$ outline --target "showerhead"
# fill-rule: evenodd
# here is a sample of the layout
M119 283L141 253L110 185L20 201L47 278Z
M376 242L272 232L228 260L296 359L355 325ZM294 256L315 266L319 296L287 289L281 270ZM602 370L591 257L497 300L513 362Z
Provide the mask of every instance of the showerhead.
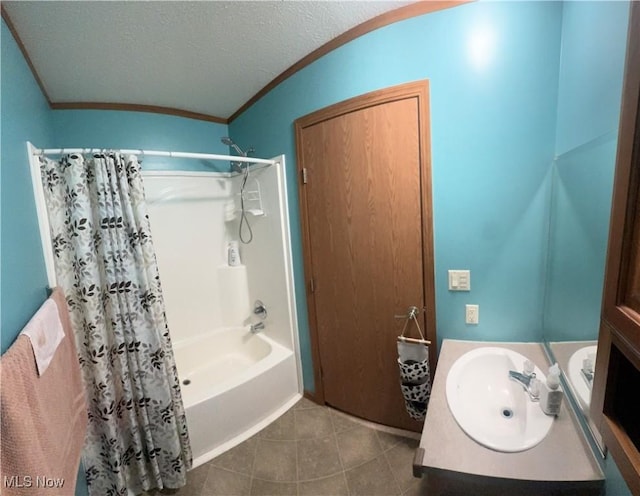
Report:
M247 157L249 151L245 152L237 145L235 143L230 137L223 137L222 136L221 141L224 145L232 147L240 156Z

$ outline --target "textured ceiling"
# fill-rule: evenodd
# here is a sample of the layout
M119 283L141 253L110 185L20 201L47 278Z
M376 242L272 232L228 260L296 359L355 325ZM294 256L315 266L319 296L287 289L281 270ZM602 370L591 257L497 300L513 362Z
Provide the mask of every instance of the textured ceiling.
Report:
M353 27L380 14L414 2L408 1L284 1L68 1L26 1L2 2L35 67L52 102L100 102L157 105L202 113L227 118L279 74L320 46Z

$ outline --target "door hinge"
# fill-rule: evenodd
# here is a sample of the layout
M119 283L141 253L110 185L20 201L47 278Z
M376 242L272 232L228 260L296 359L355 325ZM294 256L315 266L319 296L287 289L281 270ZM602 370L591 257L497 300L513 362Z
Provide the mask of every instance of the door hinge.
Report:
M307 168L305 167L306 168L302 168L302 182L303 184L307 184L308 180L307 173Z
M310 281L310 289L311 293L314 293L315 291L315 285L314 278L311 278Z

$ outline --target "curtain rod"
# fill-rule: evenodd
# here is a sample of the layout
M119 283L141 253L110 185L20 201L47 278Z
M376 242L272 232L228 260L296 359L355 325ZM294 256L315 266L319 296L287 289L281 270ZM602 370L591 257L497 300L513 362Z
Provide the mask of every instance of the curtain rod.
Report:
M278 162L274 160L247 157L226 155L199 153L164 151L136 150L134 149L115 149L112 151L117 151L123 154L128 154L146 156L153 156L177 158L217 160L243 162L254 164L267 164L271 165ZM75 153L79 154L88 153L101 153L113 149L87 148L60 148L56 149L33 149L34 155L50 155Z

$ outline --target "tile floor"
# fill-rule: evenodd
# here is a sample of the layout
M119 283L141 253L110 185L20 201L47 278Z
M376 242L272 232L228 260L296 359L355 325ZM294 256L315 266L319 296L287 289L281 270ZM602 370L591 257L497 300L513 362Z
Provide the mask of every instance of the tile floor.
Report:
M343 496L414 496L420 493L420 481L412 476L413 453L419 444L417 440L394 435L371 428L329 408L323 407L303 398L281 417L253 437L207 463L189 472L187 486L174 493L180 496L238 496L242 495Z

